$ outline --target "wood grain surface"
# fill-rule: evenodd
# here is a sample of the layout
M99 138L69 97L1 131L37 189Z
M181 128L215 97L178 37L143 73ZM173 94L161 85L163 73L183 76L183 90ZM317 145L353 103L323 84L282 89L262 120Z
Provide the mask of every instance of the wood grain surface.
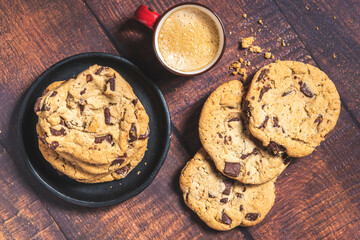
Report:
M185 78L170 74L157 61L152 48L152 32L132 18L134 10L142 3L161 13L180 1L144 1L100 0L36 1L7 0L0 3L0 73L2 77L0 88L0 175L0 239L236 239L360 239L360 233L360 162L360 113L359 109L360 93L360 29L359 20L360 5L358 1L318 0L273 0L256 1L248 0L232 0L225 3L209 0L200 2L212 8L222 19L227 33L227 48L220 63L210 71L198 76ZM161 88L169 106L173 127L171 145L166 161L152 184L139 195L123 203L111 207L92 209L72 205L50 195L27 174L17 151L14 121L18 104L26 90L41 72L61 59L78 53L91 51L106 52L120 55L136 64ZM240 77L230 75L229 65L240 57L252 63L247 68L249 81L258 68L278 59L301 61L315 65L327 73L336 85L342 99L342 109L338 124L312 155L294 160L278 179L276 185L277 195L275 205L261 224L248 228L239 228L226 232L218 232L209 228L184 204L178 184L179 174L185 164L201 146L197 129L199 115L203 104L210 93L220 84ZM275 59L265 59L263 53L247 53L239 47L240 39L254 35L256 45L274 54ZM243 12L249 15L246 19L242 17ZM263 25L258 23L259 18L263 21Z

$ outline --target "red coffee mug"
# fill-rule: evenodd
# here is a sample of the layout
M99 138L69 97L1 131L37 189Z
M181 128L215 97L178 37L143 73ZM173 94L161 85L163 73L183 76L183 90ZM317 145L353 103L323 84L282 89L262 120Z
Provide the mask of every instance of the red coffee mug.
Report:
M169 8L166 12L161 15L151 10L145 5L140 5L134 14L134 18L149 28L153 30L153 48L156 55L161 64L168 70L173 73L178 75L185 76L191 76L200 74L205 72L209 70L217 64L221 58L225 49L225 44L226 40L224 27L220 19L212 10L205 6L201 4L197 3L182 3ZM214 58L209 62L206 66L196 70L188 71L182 71L170 66L165 61L159 50L158 41L159 32L165 21L171 14L183 8L187 8L188 7L196 8L208 16L213 20L217 28L219 35L219 47Z

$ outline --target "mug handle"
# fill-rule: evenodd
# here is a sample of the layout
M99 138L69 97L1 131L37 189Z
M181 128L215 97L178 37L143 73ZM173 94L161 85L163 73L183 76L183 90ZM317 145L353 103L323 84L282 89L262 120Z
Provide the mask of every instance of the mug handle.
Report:
M146 26L152 30L154 30L153 28L155 23L160 16L161 15L156 12L151 11L148 7L142 4L137 9L134 14L134 18L138 21Z

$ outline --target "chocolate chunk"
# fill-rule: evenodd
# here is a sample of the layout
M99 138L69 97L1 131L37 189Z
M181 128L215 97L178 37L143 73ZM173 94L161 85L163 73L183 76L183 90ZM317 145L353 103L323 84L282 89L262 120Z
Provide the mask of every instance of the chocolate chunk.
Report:
M40 111L40 105L42 98L40 97L38 98L37 99L34 106L34 111L35 113L39 111Z
M280 127L280 125L278 123L278 118L277 117L273 117L273 127Z
M80 95L82 95L86 92L86 88L84 88L80 93Z
M47 144L46 137L47 137L45 133L44 135L41 136L40 139L44 144Z
M223 183L225 184L225 188L222 193L222 194L226 195L230 195L232 183L232 181L228 179L224 179Z
M228 225L230 225L232 223L232 219L228 216L225 214L225 212L222 213L221 222Z
M268 74L269 73L269 69L263 69L260 73L258 79L257 78L256 82L262 81L260 80L265 80L264 75Z
M273 141L270 141L269 145L272 150L275 154L284 152L286 149L286 148L279 144Z
M265 119L262 124L258 127L257 126L258 129L265 128L266 125L269 119L268 115L267 117L266 115Z
M228 136L228 140L231 141L232 141L232 137L230 136Z
M79 106L81 114L82 113L83 113L85 106L80 104Z
M245 219L249 221L256 221L260 215L257 213L248 213L245 215Z
M210 194L212 193L208 193L208 197L211 198L215 198L217 196Z
M109 135L99 137L95 137L95 143L101 143L105 140L109 142L110 143L111 143L113 138L112 139L112 135L108 134Z
M243 205L240 205L240 206L239 210L242 211L243 211Z
M247 172L247 175L250 175L250 172Z
M130 168L130 164L127 165L115 171L115 173L116 173L120 175L127 173Z
M107 125L112 125L110 120L111 120L110 110L109 108L105 108L104 110L105 122Z
M139 139L138 137L139 140L143 139L147 139L149 137L149 133L148 130L145 134L139 135Z
M239 193L235 193L235 196L238 198L242 198L243 196L243 194Z
M59 124L64 126L67 127L65 120L61 117L60 118L60 123Z
M240 118L238 117L234 117L236 118L233 118L227 121L229 122L236 121L240 121Z
M53 97L57 95L57 92L55 91L54 90L50 96L51 97Z
M235 109L235 107L230 106L226 106L230 109Z
M255 96L252 96L251 99L254 100L255 98Z
M218 134L220 138L223 138L222 134L220 133Z
M52 135L57 136L65 136L66 134L66 132L64 128L62 127L60 130L56 130L52 128L50 128L50 131Z
M243 187L243 192L247 191L246 190L246 186Z
M256 148L254 148L252 152L246 154L242 154L240 158L243 159L244 159L251 155L257 155L258 153Z
M60 144L56 141L55 141L51 142L51 143L49 147L51 150L55 150L59 145Z
M86 77L86 82L90 82L93 81L93 78L91 74L87 74Z
M135 107L138 101L138 99L134 99L133 98L132 103Z
M104 67L100 67L95 73L95 75L98 75L103 71Z
M316 119L315 119L314 123L317 123L318 126L323 120L323 117L320 113Z
M120 156L114 160L111 164L111 166L113 166L117 164L119 165L123 164L127 155L126 154L125 152L124 156Z
M223 203L227 203L228 202L228 198L223 198L219 200L221 201L219 202Z
M271 87L269 86L264 86L261 90L260 92L258 101L261 101L264 94L265 93L271 89Z
M127 142L132 142L136 140L137 140L137 131L136 127L134 123L132 123L131 128L129 132L129 141Z
M290 94L292 91L292 90L285 92L280 96L283 97Z
M314 96L314 95L307 86L305 82L304 84L301 80L299 83L300 87L300 91L306 96L310 98Z
M110 89L111 91L115 91L115 78L111 78L107 81L110 85Z
M233 177L237 177L239 175L240 171L240 167L241 167L240 163L225 162L225 164L224 173L228 175Z

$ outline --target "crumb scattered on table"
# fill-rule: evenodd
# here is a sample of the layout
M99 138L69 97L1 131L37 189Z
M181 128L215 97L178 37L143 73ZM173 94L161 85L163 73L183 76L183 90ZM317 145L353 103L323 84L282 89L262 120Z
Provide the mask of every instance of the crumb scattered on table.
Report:
M138 170L137 175L140 175L141 171L139 171Z
M247 18L247 14L245 13L243 14L242 15L243 18Z
M249 50L250 52L255 53L260 53L261 52L261 48L258 46L251 46Z
M242 41L242 48L247 48L251 47L254 40L254 37L250 37L246 38L243 38Z
M263 23L264 22L260 19L259 18L258 23L262 25Z
M333 53L333 58L335 59L337 57L335 53Z
M264 55L265 58L267 59L271 58L272 55L271 52L265 52Z
M282 40L282 45L283 47L286 46L285 42L283 41Z
M319 27L316 27L317 32L319 29Z

